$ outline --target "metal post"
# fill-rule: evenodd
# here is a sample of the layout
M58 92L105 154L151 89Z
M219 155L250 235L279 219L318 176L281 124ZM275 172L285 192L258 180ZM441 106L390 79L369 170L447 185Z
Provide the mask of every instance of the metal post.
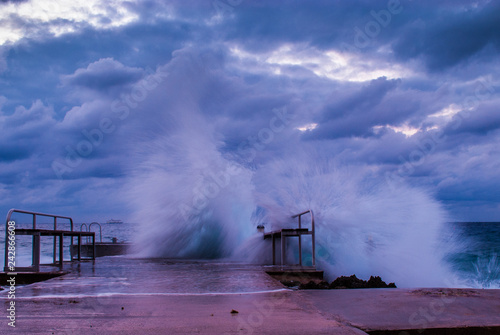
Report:
M286 245L286 240L285 236L282 231L281 236L281 266L283 266L285 265L285 261Z
M74 230L73 219L71 218L69 218L71 228L71 232L75 231ZM73 236L71 233L71 239L70 248L74 247L73 246Z
M57 238L55 235L53 238L53 263L56 264L56 248ZM57 230L57 217L54 217L54 230Z
M81 237L83 236L79 235L78 236L78 260L81 261L81 240L82 238Z
M38 253L37 253L36 248L36 238L34 234L32 237L32 264L35 268L36 266L36 264L35 259L38 258L39 259L39 250ZM32 225L33 229L36 229L36 214L33 213L32 216ZM37 257L36 254L38 255ZM39 260L38 262L39 265ZM37 269L36 271L38 271Z
M64 235L62 232L60 235L59 250L59 254L60 268L62 271L63 267L63 239Z
M95 261L96 255L96 245L95 238L95 234L91 237L93 237L93 258Z
M39 272L40 266L40 233L38 232L39 233L34 233L33 238L33 259L32 257L33 262L32 266L35 272Z
M298 235L298 239L299 257L299 266L302 266L302 257L301 236L300 231ZM298 217L299 229L301 229L301 216Z
M8 235L9 230L8 227L9 227L8 223L10 219L10 216L12 212L10 210L7 216L5 230L5 247L4 262L5 260L4 267L4 272L8 272L9 271L8 266L8 250L9 242L8 244L9 238L8 240L9 234Z
M312 210L310 210L311 217L311 221L312 229L311 227L312 233L311 232L312 243L312 265L315 266L315 227L314 214Z
M276 234L272 233L272 252L273 258L272 256L273 261L273 265L276 265L276 254L275 239L275 235Z

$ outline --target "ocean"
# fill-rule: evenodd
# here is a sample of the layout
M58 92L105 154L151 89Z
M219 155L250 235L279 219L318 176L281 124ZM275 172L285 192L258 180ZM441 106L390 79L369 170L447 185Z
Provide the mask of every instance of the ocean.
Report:
M442 243L448 248L444 258L445 264L448 264L458 279L464 281L467 287L484 288L500 288L500 222L455 222L446 224L443 234L443 239Z

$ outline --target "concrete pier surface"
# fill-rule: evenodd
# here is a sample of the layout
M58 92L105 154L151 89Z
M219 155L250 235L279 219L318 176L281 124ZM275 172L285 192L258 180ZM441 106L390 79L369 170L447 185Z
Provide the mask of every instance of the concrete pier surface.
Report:
M301 295L321 312L323 316L363 330L372 334L490 334L500 334L500 290L437 288L422 288L418 289L370 289L348 290L314 290L300 291Z
M266 274L260 266L221 262L129 259L122 256L97 259L95 265L90 262L77 265L68 275L16 288L16 329L8 326L7 310L10 301L4 291L0 293L3 319L0 323L0 334L28 333L41 334L274 334L500 334L500 290L460 289L371 289L349 290L289 290Z
M43 298L27 302L19 301L19 314L15 331L20 333L39 334L212 334L330 334L365 334L360 331L324 317L312 306L302 301L296 293L283 291L272 293L226 295L191 295L125 296L74 298ZM13 334L12 329L8 329L7 322L3 321L1 326L2 334Z

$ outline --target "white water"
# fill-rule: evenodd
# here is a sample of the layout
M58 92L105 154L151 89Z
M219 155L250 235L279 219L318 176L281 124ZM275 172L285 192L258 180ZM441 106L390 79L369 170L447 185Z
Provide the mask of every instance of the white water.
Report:
M369 169L365 167L335 167L329 160L317 155L306 154L307 159L283 160L271 163L267 168L257 172L256 180L263 186L259 188L258 200L272 212L284 214L292 212L300 212L304 208L311 208L315 210L317 226L317 254L319 258L319 267L325 269L331 280L334 276L355 274L359 277L367 279L371 275L380 275L386 281L396 282L401 287L431 286L442 285L447 275L442 263L437 244L441 222L445 219L445 214L438 203L432 200L425 192L403 185L393 188L381 181L374 179ZM305 164L300 162L314 162L314 164Z
M132 181L128 186L130 203L136 214L132 221L141 223L137 252L139 256L159 257L210 258L229 258L254 262L270 262L269 244L256 234L256 226L264 222L267 229L288 225L290 215L312 208L316 213L317 263L331 281L337 276L354 274L365 279L372 275L379 275L387 282L394 282L400 287L443 286L449 274L443 265L437 245L439 229L447 217L439 204L423 190L412 188L404 184L390 187L370 166L347 166L339 163L325 151L299 141L274 160L271 153L250 162L242 160L237 154L223 153L223 137L215 134L210 124L191 106L184 106L183 112L169 117L176 127L149 140L136 157L141 164L134 167Z

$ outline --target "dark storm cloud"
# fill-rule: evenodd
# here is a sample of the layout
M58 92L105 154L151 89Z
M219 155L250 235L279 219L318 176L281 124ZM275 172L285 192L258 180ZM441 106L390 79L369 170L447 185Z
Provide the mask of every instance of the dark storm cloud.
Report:
M23 146L16 145L8 146L4 144L0 146L0 161L2 162L6 162L18 160L27 158L34 152L33 148L21 147Z
M90 27L81 28L76 34L65 34L56 38L26 39L17 43L12 47L0 49L0 92L8 98L7 104L11 109L19 105L28 105L33 101L33 97L39 98L54 105L55 110L58 115L66 103L60 96L66 97L67 87L60 87L61 77L73 73L79 69L84 70L90 64L106 58L112 58L130 68L140 68L144 71L149 69L154 70L158 65L167 63L172 58L172 52L180 47L190 33L177 24L170 22L161 22L157 24L137 23L123 28L97 31ZM103 83L112 84L112 78L104 79ZM8 60L3 65L2 52ZM99 86L101 82L97 81L94 86ZM38 83L45 82L44 86ZM87 82L87 86L92 84Z
M238 148L255 140L275 116L274 109L286 107L294 119L258 151L255 165L305 145L331 155L341 163L374 167L374 175L397 171L417 154L422 158L401 176L418 186L435 187L440 198L457 206L462 201L492 197L498 184L495 172L499 169L493 144L498 140L499 114L496 108L499 34L498 3L483 1L475 3L450 1L432 2L400 1L401 10L363 46L355 46L357 34L377 19L372 12L380 13L388 8L388 1L263 1L246 1L222 10L211 1L145 1L125 3L125 8L138 15L139 19L123 26L102 28L61 18L49 23L14 15L8 23L23 30L26 36L16 44L3 46L0 56L0 93L8 99L2 103L0 146L0 183L14 185L36 203L35 193L55 188L53 204L101 209L114 202L107 196L122 185L133 167L130 158L163 136L175 139L186 124L199 126L200 132L210 132L217 141L221 155L238 156ZM76 150L99 125L103 118L111 118L115 127L60 181L50 166L54 160L65 162L69 149ZM473 82L487 74L493 77L490 93L466 117L462 102L475 92ZM341 64L362 79L338 76L334 79L325 75L329 56L322 53L334 50L345 56ZM455 104L461 111L452 119L429 117ZM161 73L157 88L141 91L142 79ZM50 32L50 27L65 27L72 24L76 31L56 36ZM201 145L196 131L187 130L193 138L184 140L195 147ZM283 46L290 46L290 53L276 53L272 62L268 58ZM407 136L398 129L407 126L418 132ZM113 23L113 15L100 19L103 25ZM394 70L392 76L377 78L385 71ZM317 128L305 131L298 130L315 123ZM101 204L95 204L96 195L100 196ZM243 56L234 52L235 47L243 52ZM179 159L189 150L180 150ZM428 149L433 138L439 139Z
M371 57L377 58L376 49L382 45L388 45L400 60L421 59L433 71L443 70L470 59L489 46L498 51L500 40L500 24L498 18L500 14L500 5L496 2L480 2L476 5L467 2L461 3L444 1L437 4L432 4L402 0L393 2L392 7L389 2L381 2L359 1L355 3L342 1L284 2L261 2L243 3L234 11L235 15L219 26L221 36L231 41L240 41L248 50L261 51L275 49L277 45L288 43L303 43L323 49L338 49L365 54L369 53ZM388 18L379 16L391 13L388 8L397 8ZM369 30L373 26L377 27L374 33ZM315 24L310 24L312 17Z
M222 33L226 35L229 40L242 41L249 50L262 51L276 48L276 45L287 43L306 43L321 49L327 49L338 47L343 42L352 44L356 27L363 27L371 18L370 10L382 10L387 8L387 2L375 3L368 1L358 1L354 6L352 2L342 1L312 1L308 2L292 1L279 1L272 2L258 1L250 3L242 3L235 12L235 16L223 23L221 29Z
M372 133L371 128L376 125L387 123L391 118L387 115L373 112L390 91L396 88L398 84L398 80L388 80L385 78L381 78L373 80L367 85L353 92L341 92L335 93L330 99L334 101L326 106L319 121L319 126L307 134L306 139L323 139L328 138L332 139L341 137L360 136L364 136Z
M423 16L416 18L403 30L394 46L394 50L399 58L408 59L422 57L431 71L441 71L470 59L484 49L491 46L497 53L500 46L500 22L498 18L500 14L500 3L492 1L475 9L472 4L467 4L463 7L453 2L437 11L431 10L423 4L419 11ZM492 61L491 56L486 56L487 60Z
M464 111L455 116L446 129L447 133L453 134L456 133L470 133L480 135L487 135L489 132L494 131L500 128L500 112L497 100L496 102L482 104L476 109L472 111Z
M437 190L440 198L446 201L470 201L478 204L481 202L500 202L500 197L497 190L500 186L500 182L497 176L497 172L500 167L500 153L496 145L491 143L463 146L461 151L450 154L446 153L446 159L441 160L441 164L434 167L433 173L440 178L436 178ZM497 142L500 138L499 133L491 135L491 141Z

